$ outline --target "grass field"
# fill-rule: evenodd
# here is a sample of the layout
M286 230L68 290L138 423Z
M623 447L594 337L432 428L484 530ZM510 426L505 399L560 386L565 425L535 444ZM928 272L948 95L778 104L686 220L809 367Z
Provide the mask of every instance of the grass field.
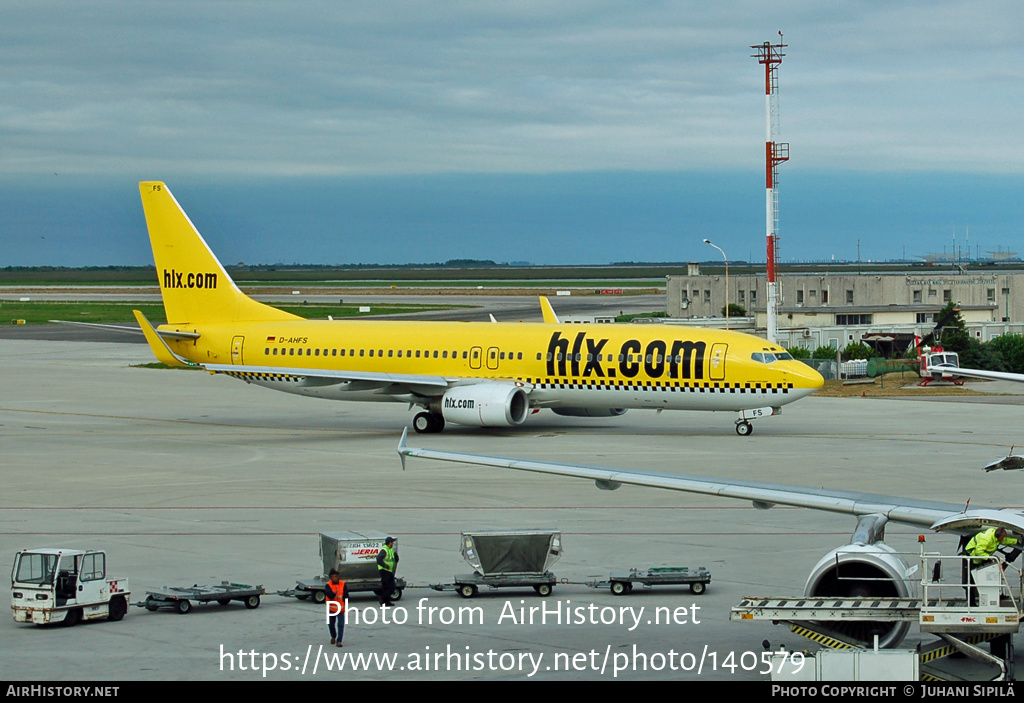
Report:
M0 324L11 324L16 320L25 320L25 324L49 324L51 320L108 324L135 323L132 310L139 309L154 325L166 323L162 304L156 303L110 303L96 302L0 301ZM304 305L283 305L275 307L305 318L347 318L371 315L396 314L436 310L446 310L464 306L440 305L373 305L370 313L359 313L359 305L331 305L308 304Z
M903 374L889 374L875 379L870 383L858 383L846 384L840 380L827 380L822 388L813 394L818 397L914 397L992 395L991 393L981 393L967 388L950 385L931 385L924 387L915 386L921 378L915 373L907 372Z

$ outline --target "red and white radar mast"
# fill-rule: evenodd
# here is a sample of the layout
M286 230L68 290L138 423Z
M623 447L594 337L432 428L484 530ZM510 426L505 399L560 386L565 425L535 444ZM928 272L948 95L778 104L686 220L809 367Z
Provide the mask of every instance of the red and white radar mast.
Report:
M767 262L767 339L772 343L778 343L778 314L779 300L776 276L776 266L778 246L778 213L777 166L789 159L789 144L776 142L779 118L778 103L778 68L784 55L783 50L788 46L782 43L782 32L779 32L779 44L772 44L767 41L760 45L750 46L757 52L753 55L765 69L766 119L766 228Z

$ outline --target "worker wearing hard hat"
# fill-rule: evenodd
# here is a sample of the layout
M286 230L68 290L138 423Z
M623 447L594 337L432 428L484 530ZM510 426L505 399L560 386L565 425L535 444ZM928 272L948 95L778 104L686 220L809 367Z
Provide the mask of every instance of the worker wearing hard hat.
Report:
M393 605L391 599L395 591L395 573L399 559L395 538L387 535L384 546L378 552L376 559L381 580L380 605L387 607Z

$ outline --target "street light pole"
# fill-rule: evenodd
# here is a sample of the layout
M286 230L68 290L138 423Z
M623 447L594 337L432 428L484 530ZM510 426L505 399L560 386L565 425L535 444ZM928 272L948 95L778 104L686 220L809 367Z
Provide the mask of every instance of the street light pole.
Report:
M711 242L709 239L705 238L702 242L718 250L722 255L725 262L725 306L726 328L728 330L730 329L729 316L729 269L728 259L724 251L719 247Z

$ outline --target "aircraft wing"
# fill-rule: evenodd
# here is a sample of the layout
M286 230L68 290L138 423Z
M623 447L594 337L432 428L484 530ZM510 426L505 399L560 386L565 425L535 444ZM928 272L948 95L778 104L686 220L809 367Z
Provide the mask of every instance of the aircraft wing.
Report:
M318 382L322 385L332 385L344 383L358 384L360 390L371 390L375 387L386 389L391 393L415 392L420 394L437 395L456 383L441 376L353 371L298 368L271 366L204 364L204 368L213 373L221 373L242 378L269 380L278 379L282 377L301 377L309 381Z
M964 504L957 504L895 497L875 494L754 481L619 468L487 456L458 452L407 447L405 432L397 449L404 465L406 457L417 457L580 478L593 480L599 489L614 490L625 484L673 490L752 501L755 507L766 509L778 505L807 508L857 516L880 514L895 522L961 534L972 534L984 527L1001 524L1017 534L1024 533L1024 512L1007 509L964 509Z
M80 321L53 320L49 320L50 323L91 328L133 334L137 335L146 333L142 328L113 324L78 322ZM156 334L162 338L167 339L195 340L201 336L197 333L184 332L161 330L156 330Z
M1024 382L1024 374L971 369L944 365L937 365L928 369L948 370L951 374L964 377L994 380L1003 380L1017 382Z

